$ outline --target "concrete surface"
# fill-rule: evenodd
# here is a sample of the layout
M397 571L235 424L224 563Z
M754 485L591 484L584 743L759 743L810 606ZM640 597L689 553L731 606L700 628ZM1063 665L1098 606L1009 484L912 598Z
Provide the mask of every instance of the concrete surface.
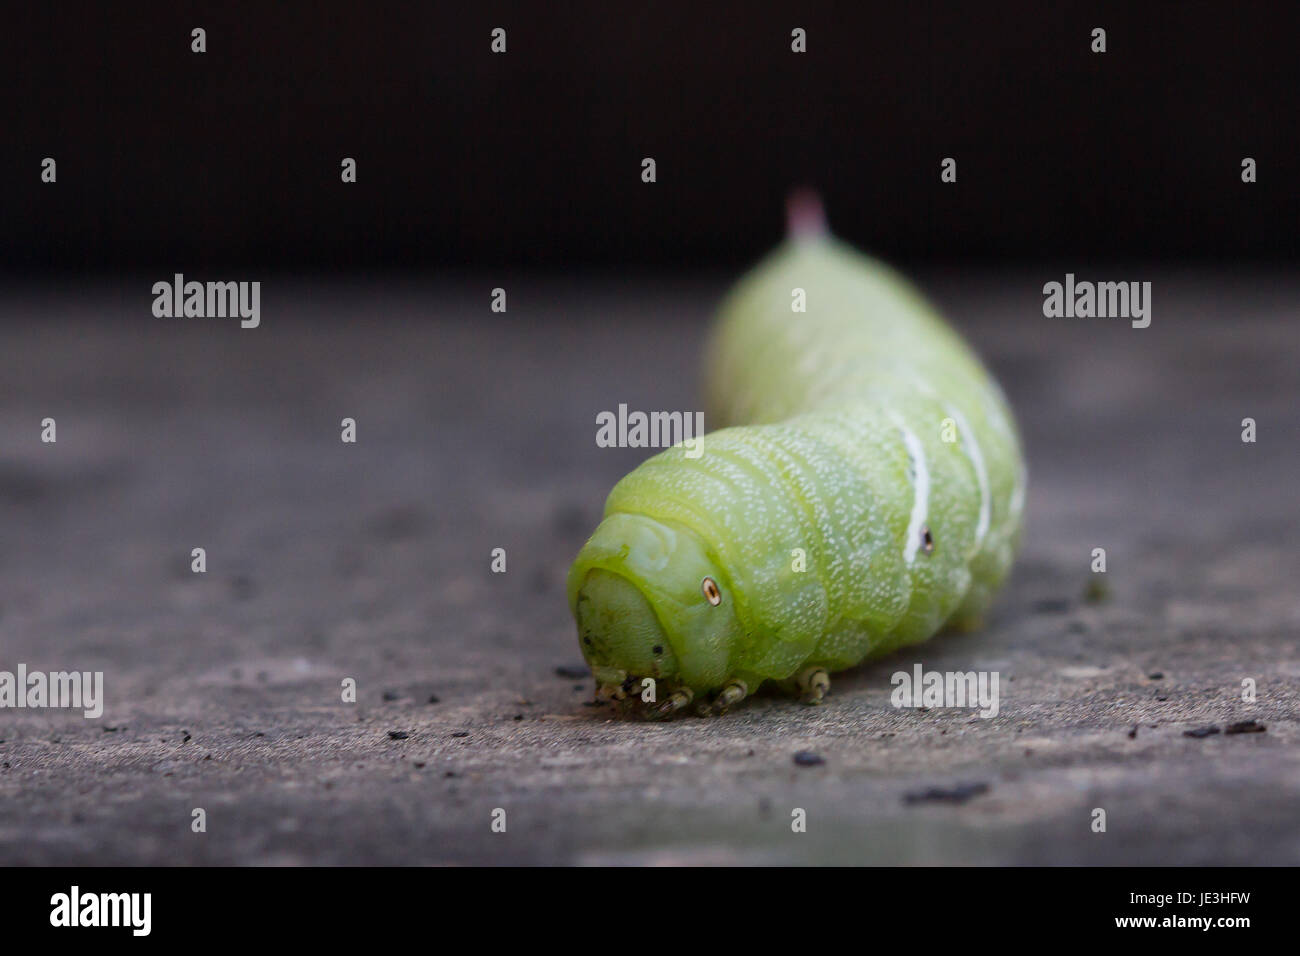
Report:
M983 631L947 637L839 677L820 709L763 696L719 719L633 724L591 705L592 680L556 672L582 663L561 588L567 565L597 520L605 492L646 452L596 448L594 414L604 408L693 409L702 326L726 281L681 283L645 276L587 282L509 281L509 314L488 312L492 278L458 284L265 282L260 330L241 330L233 319L153 319L148 278L119 287L9 288L0 295L0 668L103 670L108 704L99 721L57 711L0 710L0 863L324 864L397 863L1300 863L1300 558L1297 497L1300 282L1277 275L1217 277L1154 273L1152 327L1135 331L1119 319L1044 319L1039 275L931 276L927 284L1000 374L1023 425L1031 467L1027 533L1016 572ZM893 709L889 676L918 662L934 670L998 670L1002 680L1001 715ZM1085 600L1094 547L1107 549L1106 599ZM1251 719L1266 732L1189 738L1184 731ZM357 418L359 443L339 442L342 417ZM207 574L189 572L191 548L207 548ZM57 444L39 442L39 421L57 419ZM492 548L507 549L507 573L489 572ZM357 679L359 702L340 701L342 678ZM1239 440L1245 416L1258 420L1258 443ZM207 811L207 833L190 832L194 807ZM807 811L807 833L791 832L792 808ZM907 799L957 787L965 799ZM507 832L491 832L493 808L506 809ZM1241 700L1243 678L1258 682L1256 703ZM1092 832L1093 808L1107 811L1107 832ZM820 754L820 765L795 765L797 751Z

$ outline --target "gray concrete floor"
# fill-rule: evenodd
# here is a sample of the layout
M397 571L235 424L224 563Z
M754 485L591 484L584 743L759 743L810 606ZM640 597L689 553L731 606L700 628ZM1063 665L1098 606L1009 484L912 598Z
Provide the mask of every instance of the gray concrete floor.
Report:
M1300 559L1297 500L1300 282L1277 275L1214 277L1153 273L1154 323L1141 332L1118 320L1042 318L1040 285L1055 275L931 276L928 284L1002 378L1023 426L1031 468L1027 531L1017 570L983 631L947 637L839 677L822 708L762 696L721 719L632 724L590 705L592 680L556 672L582 664L561 588L568 563L596 522L607 489L645 453L595 447L594 413L604 408L693 409L702 327L726 281L681 284L646 276L588 283L510 282L508 315L487 311L494 278L458 285L265 283L260 330L219 319L153 319L148 279L125 287L12 289L0 294L0 668L103 670L108 706L98 722L53 711L0 710L0 863L1300 863ZM928 669L1000 671L1001 716L892 709L890 675L919 661ZM1107 599L1085 600L1094 547L1108 551ZM1255 719L1266 732L1188 738L1185 730ZM984 783L965 801L907 801L910 793ZM190 548L207 548L208 573L189 573ZM338 441L342 417L358 419L358 444ZM58 444L39 443L39 421L57 419ZM507 574L488 571L492 548L507 548ZM1240 442L1241 418L1258 420L1258 443ZM357 679L359 703L340 701L342 678ZM194 807L207 811L207 833L190 832ZM807 833L790 832L794 807L807 811ZM1107 811L1107 833L1091 831L1093 808ZM797 767L795 752L816 751L823 764ZM493 809L506 809L507 832L491 832ZM1256 703L1241 700L1243 678L1258 682Z

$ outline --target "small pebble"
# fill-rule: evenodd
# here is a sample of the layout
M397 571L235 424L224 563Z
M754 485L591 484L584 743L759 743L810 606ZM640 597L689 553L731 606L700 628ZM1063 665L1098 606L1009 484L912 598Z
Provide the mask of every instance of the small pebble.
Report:
M1107 600L1109 596L1109 588L1099 576L1095 575L1084 588L1084 600L1090 603L1101 603Z
M815 752L807 751L799 751L793 755L793 762L798 766L808 767L822 765L826 762L823 757Z
M1184 731L1184 736L1199 739L1218 734L1221 732L1217 725L1209 725L1204 727Z

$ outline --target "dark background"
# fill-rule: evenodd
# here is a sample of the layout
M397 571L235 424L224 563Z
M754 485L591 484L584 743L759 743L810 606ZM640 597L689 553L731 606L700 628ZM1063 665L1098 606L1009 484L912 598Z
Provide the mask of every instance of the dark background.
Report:
M1074 256L1226 262L1294 260L1300 200L1300 132L1295 116L1297 18L1292 5L1261 3L1023 3L1017 4L605 3L24 4L7 12L0 36L4 142L0 157L0 266L15 272L242 269L313 271L529 266L555 270L628 267L729 268L750 261L779 236L783 196L799 183L823 190L835 230L882 255L907 261L989 262ZM945 155L958 159L958 184L941 185L938 166ZM491 28L508 29L508 54L489 53ZM358 159L358 184L340 183L340 160ZM1108 29L1108 53L1090 53L1092 27ZM790 53L790 30L808 30L808 53ZM58 184L39 182L45 155L58 161ZM207 29L207 53L190 53L190 29ZM1239 180L1243 156L1258 160L1258 183ZM657 159L658 183L641 183L640 160Z

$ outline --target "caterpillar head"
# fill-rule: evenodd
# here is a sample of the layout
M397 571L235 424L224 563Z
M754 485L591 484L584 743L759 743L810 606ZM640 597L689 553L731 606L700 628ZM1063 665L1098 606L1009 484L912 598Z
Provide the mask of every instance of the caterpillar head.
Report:
M657 701L678 689L697 693L721 684L739 627L729 579L698 533L682 525L637 514L616 513L606 517L580 553L568 576L568 596L578 629L581 649L602 695L617 699L642 695L644 678L653 678Z

